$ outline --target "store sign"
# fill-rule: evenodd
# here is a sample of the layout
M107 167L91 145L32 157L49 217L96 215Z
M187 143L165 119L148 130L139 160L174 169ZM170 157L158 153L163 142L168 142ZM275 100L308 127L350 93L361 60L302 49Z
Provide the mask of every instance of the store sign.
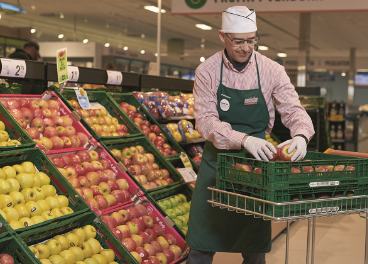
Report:
M67 56L67 48L65 48L57 50L57 56L56 61L57 59L57 64L58 82L60 83L64 83L68 81L68 75Z
M322 69L343 70L348 70L350 64L348 59L340 58L310 58L308 62L308 65L309 69L313 69L317 68ZM286 68L296 68L299 66L298 59L296 58L288 58L286 59L280 59L282 63L282 65Z
M24 60L17 60L1 58L1 62L2 68L1 66L1 71L0 75L3 76L7 77L24 78L26 73L26 64Z
M73 66L68 66L67 69L68 69L68 73L69 81L74 82L78 82L79 76L79 67Z
M218 14L230 7L238 5L244 5L251 9L254 9L257 13L268 12L308 12L349 11L361 11L368 10L368 0L351 0L347 1L341 0L269 0L196 0L172 0L172 14Z

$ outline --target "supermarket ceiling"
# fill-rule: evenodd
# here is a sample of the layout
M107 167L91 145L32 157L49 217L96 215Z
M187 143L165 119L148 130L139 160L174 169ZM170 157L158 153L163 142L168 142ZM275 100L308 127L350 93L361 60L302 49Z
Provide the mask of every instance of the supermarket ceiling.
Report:
M0 25L15 27L31 27L37 29L33 35L35 41L73 41L73 32L75 26L77 31L77 42L87 38L90 42L110 43L112 46L119 47L129 46L129 49L144 50L152 55L156 52L157 14L143 8L148 5L157 6L157 0L67 0L61 1L39 0L20 0L21 7L28 13L12 15L3 14L0 20ZM368 57L368 17L367 12L319 12L312 14L311 31L311 48L310 53L312 57L349 57L349 48L356 47L358 57ZM167 51L167 40L175 38L183 39L185 44L184 60L198 64L201 56L208 57L223 47L216 32L221 26L221 15L171 15L171 0L162 0L162 6L166 11L162 16L162 53ZM258 31L261 36L260 44L270 48L262 53L274 59L278 52L287 53L288 57L296 57L298 53L299 13L282 13L268 14L257 14ZM212 30L205 31L194 26L197 24L205 24L211 26ZM7 3L17 5L18 0L8 0ZM58 39L58 34L65 34L62 40Z

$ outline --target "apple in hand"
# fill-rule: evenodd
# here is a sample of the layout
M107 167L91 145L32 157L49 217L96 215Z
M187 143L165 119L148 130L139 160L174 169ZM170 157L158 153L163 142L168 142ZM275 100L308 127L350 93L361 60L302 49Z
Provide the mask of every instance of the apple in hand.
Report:
M272 152L271 152L273 156L272 157L272 158L268 160L271 161L275 161L279 159L280 157L280 149L279 148L275 148L277 152L276 154Z
M292 156L295 154L296 150L295 148L291 153L288 153L289 149L291 145L289 144L287 144L283 146L280 150L280 156L281 160L286 161L291 161Z

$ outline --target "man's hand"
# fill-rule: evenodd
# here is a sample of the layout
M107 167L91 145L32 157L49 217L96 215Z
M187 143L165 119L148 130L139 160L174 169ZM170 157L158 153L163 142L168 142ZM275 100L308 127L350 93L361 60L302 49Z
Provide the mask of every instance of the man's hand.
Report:
M291 161L297 161L301 160L305 157L307 150L307 145L306 141L303 137L299 136L295 136L294 138L286 141L278 145L277 147L280 148L287 144L290 144L290 146L288 150L288 153L291 153L295 148L296 150L296 151L294 155L292 156Z
M250 136L245 140L244 144L244 148L250 153L258 160L261 160L261 158L266 161L269 161L273 156L272 152L277 155L277 151L275 148L271 143L266 141L266 140L255 137Z

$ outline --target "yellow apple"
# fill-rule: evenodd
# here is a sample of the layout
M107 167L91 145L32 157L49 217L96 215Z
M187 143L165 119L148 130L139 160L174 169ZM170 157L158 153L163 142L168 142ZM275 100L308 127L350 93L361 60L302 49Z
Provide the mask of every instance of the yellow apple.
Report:
M78 246L79 244L79 237L76 235L72 233L68 233L64 235L66 239L67 239L70 246L71 247Z
M17 174L21 173L25 173L24 167L18 164L14 165L11 167L14 168Z
M3 209L3 212L7 215L7 219L9 222L14 221L18 221L19 219L19 214L17 210L12 207L7 207Z
M45 221L50 220L55 218L55 215L50 211L44 211L41 213L41 217L42 216L44 217Z
M48 211L52 210L50 209L50 205L44 200L41 200L37 201L37 202L41 208L42 212Z
M87 241L85 240L86 238L86 234L85 230L84 230L80 228L75 228L77 229L73 229L72 232L73 234L77 235L79 239L79 243L78 246L81 246L83 242Z
M66 262L64 258L59 255L53 255L49 257L49 260L54 264L66 264Z
M0 214L4 219L5 221L9 222L11 221L7 221L7 217L6 213L2 210L0 208Z
M38 258L39 258L39 252L36 247L32 246L27 247L29 248L34 255Z
M14 178L13 178L6 179L7 183L8 181L11 186L11 188L10 192L17 191L18 193L20 189L20 185L18 181Z
M60 242L62 252L64 250L70 249L69 248L69 243L67 239L62 235L58 235L53 238L54 239Z
M0 131L5 131L5 125L1 120L0 123Z
M51 212L55 217L56 218L63 216L64 216L64 215L60 209L61 208L55 208L51 209Z
M26 203L27 202L32 201L36 201L37 199L37 195L34 189L32 188L24 188L21 192L23 195Z
M92 258L88 258L83 261L87 264L99 264L99 263L96 259Z
M84 255L84 251L79 247L71 247L69 250L74 252L76 256L76 261L83 261L85 257Z
M33 222L34 221L35 224L38 224L44 222L45 220L43 216L39 215L40 216L34 216L30 218Z
M35 191L36 195L36 201L43 200L45 199L45 194L43 190L42 191L41 187L34 187L33 190Z
M13 204L13 200L12 196L3 194L1 194L0 197L0 203L2 206L2 208L7 207L11 207L15 206Z
M83 242L81 246L81 250L82 249L84 253L84 257L86 258L90 258L93 254L91 245L89 243L85 242Z
M9 182L4 179L0 179L0 194L6 194L10 192L11 188L11 186Z
M92 258L97 260L99 264L106 264L108 263L106 259L103 255L99 254L96 254L92 256Z
M3 167L2 169L6 175L7 180L9 178L16 178L16 171L13 167L7 166Z
M55 197L56 195L56 190L54 186L50 185L45 185L41 186L41 188L44 192L46 197Z
M60 256L64 258L65 260L65 264L74 264L77 260L76 255L73 251L69 250L65 250L60 252Z
M0 169L0 179L7 179L5 171L1 168Z
M57 196L56 197L56 198L59 202L60 203L60 207L68 207L69 205L69 201L67 197L63 195L59 195Z
M51 211L54 208L60 208L60 204L58 199L54 197L50 196L49 196L45 198L45 200L50 206Z
M39 244L34 247L38 250L39 253L39 257L37 258L42 259L47 259L49 258L51 254L50 249L47 245L43 244Z
M41 215L42 211L42 210L40 206L37 202L33 201L30 201L25 204L25 205L30 212L30 216L32 217L33 216L37 216Z
M82 261L78 261L74 264L88 264L86 262Z
M40 260L41 264L54 264L48 259L40 259L39 262Z
M75 212L69 207L64 207L60 208L60 210L63 214L64 215L72 214Z
M20 165L22 165L25 171L25 173L36 174L36 171L33 163L31 162L24 162Z
M50 239L52 240L48 240L45 244L49 247L50 251L50 254L53 255L59 255L61 251L61 247L60 242L54 239Z
M33 187L40 187L41 185L41 180L39 176L38 175L34 175L34 182Z
M115 258L115 254L113 250L111 249L104 249L99 253L106 258L107 262L108 263L113 262Z
M14 205L14 210L15 208L18 212L19 216L19 218L27 217L30 217L30 212L26 206L24 205L26 204L19 204L15 206Z
M87 244L88 243L91 245L93 254L99 254L101 250L101 246L99 242L95 239L93 238L91 238L87 240Z
M11 192L10 191L9 195L12 196L14 206L18 205L19 204L25 204L25 199L24 195L21 192L15 191Z
M94 226L90 225L87 225L83 227L83 229L86 233L86 236L85 241L89 240L91 238L95 238L96 236L96 230Z
M50 184L50 179L48 175L43 172L39 172L35 174L40 178L41 186L48 185Z
M19 182L22 189L26 188L30 188L33 187L34 183L34 178L32 174L26 173L21 173L17 175L15 177L18 181ZM14 170L13 167L12 169Z
M10 227L14 230L22 228L24 228L24 226L18 221L13 221L9 222Z
M19 220L19 221L22 225L24 227L28 227L34 225L34 223L30 218L24 217L20 219Z

